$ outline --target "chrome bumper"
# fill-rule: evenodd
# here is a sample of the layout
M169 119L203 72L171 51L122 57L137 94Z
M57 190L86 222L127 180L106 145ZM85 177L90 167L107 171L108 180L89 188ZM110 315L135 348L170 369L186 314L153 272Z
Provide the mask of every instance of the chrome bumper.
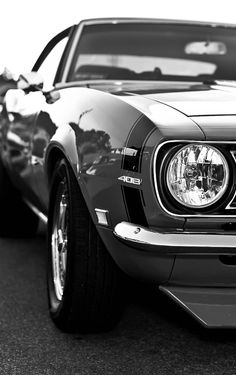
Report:
M134 247L143 249L143 250L147 249L156 251L160 250L163 254L168 253L187 253L204 254L208 253L213 254L236 254L236 234L213 234L181 232L181 233L158 232L127 222L121 222L115 226L113 234L121 240Z

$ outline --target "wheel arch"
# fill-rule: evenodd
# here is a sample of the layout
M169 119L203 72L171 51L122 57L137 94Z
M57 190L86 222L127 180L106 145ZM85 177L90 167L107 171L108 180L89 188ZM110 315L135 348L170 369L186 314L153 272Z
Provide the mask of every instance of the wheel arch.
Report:
M95 215L94 210L92 210L88 194L84 185L81 181L83 180L78 177L78 164L76 160L74 155L71 155L66 152L62 145L54 143L56 144L50 145L50 149L47 150L45 168L46 176L49 189L50 189L51 182L55 167L59 160L64 159L66 160L72 171L73 172L78 184L79 189L78 189L81 194L81 198L85 201L86 205L91 216L94 221L96 220L96 216Z
M50 186L50 184L54 169L58 161L62 159L63 158L67 160L69 163L69 161L64 152L60 147L56 146L52 148L51 148L50 152L47 154L47 158L46 167L45 167L48 185Z

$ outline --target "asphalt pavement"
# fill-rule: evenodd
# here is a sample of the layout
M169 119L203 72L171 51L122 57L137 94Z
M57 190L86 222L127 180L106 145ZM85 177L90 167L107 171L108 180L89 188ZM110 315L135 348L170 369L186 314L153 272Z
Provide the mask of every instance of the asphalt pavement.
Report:
M33 239L0 239L0 375L13 375L17 374L32 375L43 374L68 375L119 374L136 375L141 374L162 375L209 375L236 374L236 331L210 331L203 328L165 296L163 296L154 289L135 283L129 288L127 307L118 326L113 331L104 334L74 335L62 333L53 325L48 314L45 277L46 261L45 237L41 235Z

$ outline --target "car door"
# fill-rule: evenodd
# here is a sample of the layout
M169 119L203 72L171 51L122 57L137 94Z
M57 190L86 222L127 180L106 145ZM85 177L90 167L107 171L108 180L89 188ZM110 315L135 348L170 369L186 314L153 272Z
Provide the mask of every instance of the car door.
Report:
M46 111L43 109L47 107L45 93L53 88L53 84L60 65L67 46L71 29L69 28L60 33L49 42L33 67L33 71L37 71L43 78L44 82L43 91L32 91L28 92L21 89L11 90L7 93L6 100L6 113L4 126L5 130L2 138L3 146L3 155L4 161L8 168L11 176L25 196L35 205L40 205L40 200L36 191L41 191L41 195L47 202L46 195L45 179L43 172L43 161L44 151L49 141L55 130ZM36 128L39 123L42 128ZM38 117L40 121L37 121Z
M50 140L57 128L50 116L50 111L52 104L47 103L47 100L45 100L39 111L36 119L31 141L31 160L30 160L33 182L31 185L38 205L41 212L46 213L49 200L47 184L44 171L44 157L46 148ZM34 67L33 70L37 70L39 74L43 77L44 83L44 91L49 92L53 89L54 85L60 81L60 73L62 72L62 68L71 44L72 34L73 29L71 28L61 33L48 44L49 48L46 52L42 54L42 58L39 58Z
M34 126L38 111L44 100L41 92L33 92L27 95L22 89L15 89L7 92L5 99L5 103L2 115L1 124L1 155L4 163L7 168L11 178L12 178L19 189L23 191L28 196L30 191L29 186L29 181L31 178L31 165L30 163L31 141L34 130Z

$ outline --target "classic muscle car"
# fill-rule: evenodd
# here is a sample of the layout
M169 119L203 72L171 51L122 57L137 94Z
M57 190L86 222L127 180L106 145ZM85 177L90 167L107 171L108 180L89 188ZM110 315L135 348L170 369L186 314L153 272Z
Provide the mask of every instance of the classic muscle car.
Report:
M48 297L50 314L56 325L65 332L109 330L118 321L123 305L125 274L157 286L207 327L236 327L236 67L236 27L231 25L146 19L101 19L83 21L63 31L48 43L29 74L20 75L17 88L7 92L0 120L0 153L1 157L0 200L1 209L0 232L1 236L21 236L32 235L36 232L39 218L48 223Z

